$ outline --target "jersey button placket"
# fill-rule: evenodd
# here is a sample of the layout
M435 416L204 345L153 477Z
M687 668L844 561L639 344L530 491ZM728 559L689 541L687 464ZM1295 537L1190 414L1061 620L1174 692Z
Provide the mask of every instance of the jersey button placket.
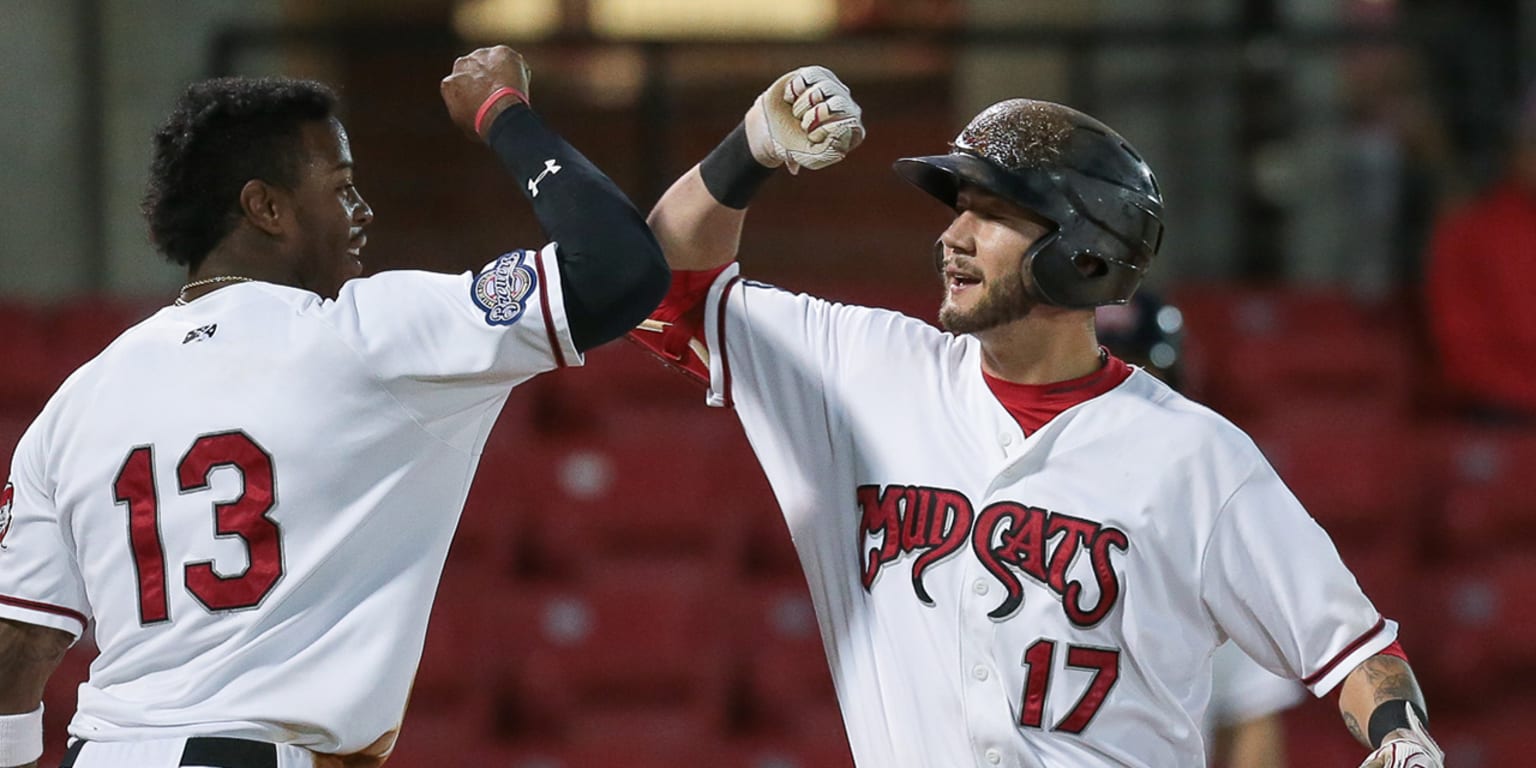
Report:
M996 607L996 590L992 589L993 579L975 556L965 560L966 574L960 583L969 585L961 590L963 631L961 635L961 673L967 678L962 688L965 704L965 714L974 764L1000 765L1004 754L996 747L1017 734L1011 713L1010 696L1003 688L1005 677L998 670L997 646L992 645L998 630L988 613ZM1016 438L1013 446L1020 446Z

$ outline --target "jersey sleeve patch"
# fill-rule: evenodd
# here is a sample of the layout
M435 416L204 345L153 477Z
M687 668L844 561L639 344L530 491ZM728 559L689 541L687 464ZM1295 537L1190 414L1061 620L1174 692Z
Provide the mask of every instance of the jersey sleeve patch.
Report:
M487 325L511 325L517 322L525 312L528 298L537 288L538 279L535 272L525 260L534 255L532 251L518 250L504 254L481 271L472 283L471 296L476 306L483 312Z
M4 539L9 530L12 518L12 510L14 498L14 487L13 483L7 483L0 493L0 548L4 548Z

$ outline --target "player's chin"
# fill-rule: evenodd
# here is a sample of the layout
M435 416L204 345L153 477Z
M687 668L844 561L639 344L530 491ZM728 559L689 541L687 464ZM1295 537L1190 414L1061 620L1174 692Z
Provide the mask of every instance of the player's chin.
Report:
M339 273L342 282L355 278L360 277L364 274L365 268L359 248L348 248L341 257Z
M939 308L938 319L940 327L953 333L969 333L973 328L974 324L971 320L971 314L966 310L956 305L952 299L946 298Z

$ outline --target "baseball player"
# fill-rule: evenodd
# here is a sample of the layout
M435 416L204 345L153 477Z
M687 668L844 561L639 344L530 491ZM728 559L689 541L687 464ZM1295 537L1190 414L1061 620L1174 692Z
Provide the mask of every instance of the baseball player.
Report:
M513 250L474 273L448 275L397 270L358 280L372 212L354 185L353 158L330 91L318 83L280 79L222 79L193 85L156 136L146 213L159 250L189 271L179 299L124 334L67 380L21 440L4 493L9 523L0 532L0 766L32 765L42 750L40 691L63 650L92 622L100 653L82 687L64 765L79 768L288 768L377 766L389 753L400 727L439 575L483 442L510 390L540 372L581 363L583 351L618 336L646 317L666 291L668 270L643 218L610 180L546 126L528 105L528 72L520 54L499 46L460 57L440 87L451 119L490 146L523 188L552 242L537 250Z
M649 219L675 273L671 293L633 338L707 383L710 404L734 407L780 503L806 574L855 760L862 767L1194 766L1204 764L1200 724L1210 696L1212 652L1227 638L1274 673L1302 681L1316 696L1340 688L1343 718L1371 752L1368 767L1441 766L1443 757L1426 732L1422 698L1396 641L1397 625L1374 610L1330 544L1245 435L1225 420L1102 350L1094 337L1093 308L1128 300L1157 251L1162 235L1160 192L1148 167L1123 138L1097 120L1058 104L1008 100L977 114L946 154L898 160L897 173L956 211L932 251L944 287L938 328L897 313L824 301L741 279L735 259L746 205L775 167L819 169L839 160L863 138L860 109L831 71L811 66L787 74L757 99L736 131L664 194Z

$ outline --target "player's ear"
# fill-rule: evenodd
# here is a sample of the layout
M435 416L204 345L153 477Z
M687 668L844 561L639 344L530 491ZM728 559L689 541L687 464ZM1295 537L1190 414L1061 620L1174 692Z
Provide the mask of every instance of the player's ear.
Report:
M281 190L261 180L253 179L246 182L239 193L239 202L243 218L259 230L273 236L280 236L283 232L283 220L285 213L285 200Z

